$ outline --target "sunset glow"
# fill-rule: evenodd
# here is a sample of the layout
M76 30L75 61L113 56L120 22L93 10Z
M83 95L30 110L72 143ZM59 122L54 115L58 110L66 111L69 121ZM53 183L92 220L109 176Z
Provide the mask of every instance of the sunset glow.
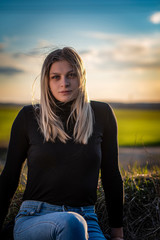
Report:
M15 102L26 103L32 101L32 87L35 80L37 78L34 88L34 95L37 99L39 95L39 77L43 61L46 55L53 49L68 46L75 48L82 58L86 67L88 92L91 99L128 102L160 102L160 6L157 1L136 1L132 2L115 0L110 4L103 0L91 2L89 0L76 3L70 0L66 5L66 1L60 1L52 4L51 1L42 1L38 6L36 1L22 3L20 0L16 0L16 5L12 4L8 0L0 4L0 19L1 23L0 30L0 102ZM52 9L56 10L53 15Z

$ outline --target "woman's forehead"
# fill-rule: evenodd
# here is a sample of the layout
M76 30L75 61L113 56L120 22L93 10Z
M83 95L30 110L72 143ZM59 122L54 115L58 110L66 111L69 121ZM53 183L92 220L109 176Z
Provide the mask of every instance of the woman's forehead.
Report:
M68 61L64 60L60 61L59 61L52 63L52 64L50 68L50 73L61 73L74 71L75 69Z

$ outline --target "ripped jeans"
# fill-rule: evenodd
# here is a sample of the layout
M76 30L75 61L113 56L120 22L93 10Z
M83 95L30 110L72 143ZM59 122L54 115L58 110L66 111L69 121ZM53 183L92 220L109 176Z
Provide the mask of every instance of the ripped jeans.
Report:
M96 215L94 206L74 207L65 206L65 205L61 206L49 204L44 202L27 200L23 202L17 215L15 219L14 234L14 240L88 240L104 240L106 239L103 234L98 223L97 215Z

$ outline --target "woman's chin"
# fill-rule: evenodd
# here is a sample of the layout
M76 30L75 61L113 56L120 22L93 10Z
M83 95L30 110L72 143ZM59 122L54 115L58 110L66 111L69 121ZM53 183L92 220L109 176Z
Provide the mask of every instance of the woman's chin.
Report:
M64 96L57 98L58 101L63 102L65 103L73 100L73 97L71 96Z

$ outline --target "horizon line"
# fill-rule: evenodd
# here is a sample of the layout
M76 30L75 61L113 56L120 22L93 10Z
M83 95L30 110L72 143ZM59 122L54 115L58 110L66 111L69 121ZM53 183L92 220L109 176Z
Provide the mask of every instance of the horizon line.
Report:
M96 101L109 103L118 104L132 104L130 105L135 104L160 104L160 100L158 101L132 101L134 100L130 101L115 100L101 99L90 99L90 101ZM34 103L32 102L18 102L4 101L0 101L0 105L31 105L32 103L35 104L39 103L39 101L35 101Z

